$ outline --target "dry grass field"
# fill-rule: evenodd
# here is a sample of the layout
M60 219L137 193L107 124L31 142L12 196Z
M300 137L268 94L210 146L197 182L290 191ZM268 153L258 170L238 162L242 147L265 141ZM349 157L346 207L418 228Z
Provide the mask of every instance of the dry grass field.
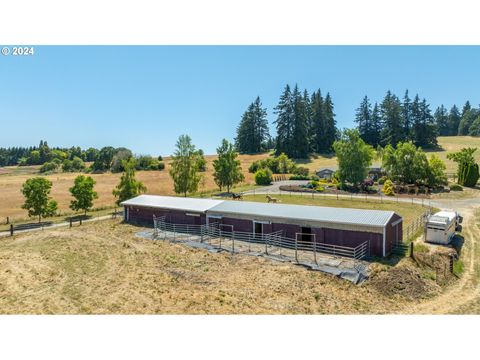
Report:
M20 208L24 200L20 190L23 183L29 178L35 176L39 176L38 171L38 167L7 167L0 170L0 223L7 215L12 219L20 219L26 217L26 211ZM166 169L162 171L141 171L137 173L137 177L146 185L149 194L155 194L174 195L173 186L173 182L168 172L168 159L166 159ZM59 202L59 210L64 213L70 212L69 205L71 200L71 196L68 189L73 185L74 178L80 174L73 173L58 173L44 176L54 183L53 184L51 196ZM90 174L97 182L95 189L99 193L99 198L95 202L95 207L100 208L109 207L113 207L115 200L112 194L113 188L118 184L121 174L115 174L108 173L104 174ZM245 184L253 183L253 174L248 173L248 168L253 161L264 158L266 154L258 155L242 155L240 159L242 168L245 170ZM205 174L205 185L198 190L203 191L210 191L217 188L213 179L213 170L212 161L217 157L213 156L207 156L207 170Z
M27 213L21 209L23 197L20 191L22 185L29 177L38 176L38 167L8 167L0 169L0 221L7 216L13 219L24 219ZM173 184L168 172L168 159L166 159L166 167L165 171L138 172L138 178L146 184L149 194L158 194L173 195ZM58 201L60 211L64 213L71 212L68 207L71 199L68 189L72 186L74 178L79 174L65 173L46 175L53 183L52 196ZM457 151L466 146L480 147L480 138L464 137L441 137L437 139L445 151L434 152L446 162L447 172L451 173L455 172L456 164L446 158L447 152ZM121 174L92 174L97 182L96 190L99 194L99 198L95 203L96 208L114 207L114 198L111 192L118 183ZM297 161L300 165L308 167L312 171L323 167L336 166L336 157L315 156L308 160ZM261 154L257 155L241 155L240 158L245 175L245 184L253 184L253 174L248 173L248 167L255 160L265 158L269 154ZM212 162L216 156L207 156L207 170L204 185L199 191L211 191L216 188L212 175L213 171ZM476 158L480 163L480 149L476 154Z
M309 271L303 267L245 255L218 254L161 241L155 242L134 236L141 229L113 220L108 220L76 227L23 234L0 241L0 312L6 314L315 314L400 313L408 306L428 299L441 292L441 287L428 277L409 259L404 259L389 270L389 266L377 264L371 280L359 286L324 273Z

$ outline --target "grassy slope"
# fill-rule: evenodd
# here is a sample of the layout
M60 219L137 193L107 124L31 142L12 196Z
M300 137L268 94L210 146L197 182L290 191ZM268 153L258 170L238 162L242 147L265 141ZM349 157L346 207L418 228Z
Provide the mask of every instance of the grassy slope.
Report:
M138 238L133 235L140 229L111 220L67 229L51 230L33 234L24 234L3 240L0 244L0 313L49 314L106 313L134 314L167 313L209 314L252 313L276 314L293 313L381 313L399 311L410 302L405 299L385 296L374 287L367 284L359 287L329 275L310 271L294 265L244 255L232 256L226 253L214 254L204 250L196 250L184 246Z
M0 169L0 219L9 216L13 218L25 218L25 211L20 208L24 198L20 192L21 185L27 179L35 175L39 167L15 168ZM159 172L138 172L138 178L145 183L148 189L148 193L173 195L173 184L168 172L168 158L167 160L167 170ZM69 212L68 206L71 199L68 190L72 185L74 177L79 174L54 174L46 176L53 182L52 196L59 202L59 209L63 212ZM480 146L480 138L464 137L439 137L439 143L446 151L434 152L446 161L447 172L452 173L457 169L455 163L446 159L446 153L456 151L466 146ZM99 198L95 203L95 207L111 207L115 203L111 192L119 180L121 174L98 174L93 176L97 182L96 190L99 194ZM298 163L307 167L312 171L316 170L322 167L336 166L336 157L315 156L308 160L302 160ZM267 157L267 153L257 155L241 155L240 159L245 173L245 183L253 183L253 176L246 170L253 161ZM208 192L216 188L212 177L213 169L212 162L216 156L207 156L208 166L205 184L202 190ZM480 150L475 156L480 163Z

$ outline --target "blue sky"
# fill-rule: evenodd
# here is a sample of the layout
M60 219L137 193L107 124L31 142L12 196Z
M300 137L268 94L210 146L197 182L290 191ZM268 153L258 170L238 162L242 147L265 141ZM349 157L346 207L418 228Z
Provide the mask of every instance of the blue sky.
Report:
M273 133L274 108L285 85L298 83L301 89L307 88L311 92L319 88L325 93L330 92L334 101L336 117L339 127L353 127L355 109L366 94L374 101L380 101L388 89L402 97L407 87L412 97L417 92L428 100L433 110L442 103L449 108L455 103L460 107L469 99L474 106L480 104L480 47L386 46L184 46L159 46L155 47L131 46L37 46L33 57L0 56L0 147L36 145L41 138L47 140L51 146L67 146L78 145L82 147L125 146L137 153L171 155L176 140L180 134L188 133L196 145L207 153L213 153L223 137L233 141L236 127L247 106L259 95L267 110Z

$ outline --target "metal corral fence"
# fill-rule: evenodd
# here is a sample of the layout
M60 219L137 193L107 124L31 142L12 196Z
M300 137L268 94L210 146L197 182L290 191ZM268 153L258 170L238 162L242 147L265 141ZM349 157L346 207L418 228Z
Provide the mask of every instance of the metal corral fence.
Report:
M403 232L400 241L394 244L393 253L397 255L409 255L412 250L412 241L419 235L419 231L425 229L425 223L428 217L431 213L430 211L426 211L403 228Z
M368 241L356 247L350 247L327 244L316 243L314 238L309 241L304 240L303 237L307 235L312 237L312 234L307 234L297 233L295 239L289 238L284 236L282 231L265 234L256 234L248 232L234 231L231 226L217 223L212 223L205 225L172 224L165 221L165 217L154 217L154 229L153 238L158 239L178 241L192 241L207 244L216 249L228 251L232 253L253 253L270 255L293 259L298 262L310 262L317 263L317 255L322 254L345 257L357 260L363 259L369 255Z

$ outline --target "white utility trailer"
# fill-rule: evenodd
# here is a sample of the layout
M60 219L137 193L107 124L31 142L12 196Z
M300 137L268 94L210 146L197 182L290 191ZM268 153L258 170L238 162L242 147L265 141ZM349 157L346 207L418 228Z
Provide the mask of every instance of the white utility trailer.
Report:
M460 224L462 220L461 216L456 212L452 210L443 210L432 215L428 216L425 226L425 241L431 243L447 245L451 242L452 239L455 235L456 231L460 231Z

